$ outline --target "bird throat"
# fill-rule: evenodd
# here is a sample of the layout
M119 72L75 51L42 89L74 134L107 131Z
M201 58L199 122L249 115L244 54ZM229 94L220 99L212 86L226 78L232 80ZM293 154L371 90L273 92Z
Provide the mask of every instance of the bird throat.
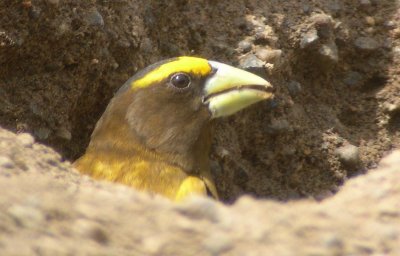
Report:
M126 157L133 157L140 155L146 158L150 161L164 161L181 168L189 174L197 174L209 169L209 157L212 140L212 125L208 119L208 113L183 111L172 104L164 106L162 109L153 109L148 104L145 106L139 101L129 98L125 95L117 99L113 99L110 103L102 117L99 121L93 134L91 143L98 149L103 147L107 148L112 147L117 150L125 153ZM125 100L131 102L127 111L126 107ZM169 114L170 111L174 111L174 115ZM134 99L139 99L136 95Z

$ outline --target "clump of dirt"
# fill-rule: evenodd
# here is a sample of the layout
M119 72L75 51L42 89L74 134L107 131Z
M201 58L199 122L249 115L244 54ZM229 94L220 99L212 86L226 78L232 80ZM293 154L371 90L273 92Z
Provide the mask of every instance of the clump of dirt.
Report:
M34 142L28 133L16 135L0 128L0 186L2 193L0 200L0 251L2 255L198 255L206 256L210 255L400 255L400 200L399 172L400 160L400 151L396 151L382 161L378 170L353 179L345 184L337 195L319 203L311 200L299 200L287 203L265 200L256 200L247 196L242 197L234 204L228 206L208 198L192 198L178 205L160 197L153 197L119 184L95 181L78 173L52 149Z
M197 55L239 66L267 77L276 88L275 101L256 105L235 116L218 122L212 158L212 167L222 199L229 203L245 193L260 197L284 200L308 197L322 199L335 193L347 178L361 174L374 167L385 152L399 145L399 55L400 12L396 2L388 0L376 1L274 1L246 0L230 1L184 1L138 1L130 0L108 1L39 0L25 1L3 0L0 5L0 125L15 132L30 132L37 140L53 147L67 159L74 160L84 151L94 126L115 91L138 70L158 60L179 55Z

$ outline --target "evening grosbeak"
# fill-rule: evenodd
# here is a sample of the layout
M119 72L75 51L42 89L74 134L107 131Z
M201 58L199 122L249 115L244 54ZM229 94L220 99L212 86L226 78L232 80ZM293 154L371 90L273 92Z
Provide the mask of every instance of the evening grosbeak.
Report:
M93 131L89 145L84 155L73 164L79 171L95 178L121 183L141 190L163 195L178 202L191 194L206 195L219 199L216 188L210 172L209 159L212 137L213 119L230 115L254 103L273 97L272 88L269 82L254 74L225 64L200 58L185 56L164 60L150 66L139 72L127 81L114 96Z

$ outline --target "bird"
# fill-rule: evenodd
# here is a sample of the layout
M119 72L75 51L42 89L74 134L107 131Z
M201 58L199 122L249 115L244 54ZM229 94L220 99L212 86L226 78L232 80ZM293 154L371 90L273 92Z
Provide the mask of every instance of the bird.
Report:
M88 146L84 154L74 162L75 169L96 179L120 183L151 194L158 194L177 202L182 201L193 195L210 197L218 200L219 196L210 169L210 155L215 119L231 115L257 102L273 98L273 86L265 79L247 71L219 62L191 56L181 56L160 61L145 68L126 81L114 95L94 129Z

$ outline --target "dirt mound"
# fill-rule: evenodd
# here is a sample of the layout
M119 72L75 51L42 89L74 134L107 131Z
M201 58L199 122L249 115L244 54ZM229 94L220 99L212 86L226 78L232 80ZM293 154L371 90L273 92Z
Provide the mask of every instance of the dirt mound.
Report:
M190 244L193 254L231 252L239 254L245 250L273 248L275 253L284 253L292 250L320 254L311 247L336 253L392 253L395 249L391 242L399 238L398 233L387 227L399 223L397 214L389 203L397 194L395 172L375 170L369 175L351 180L344 190L335 195L349 178L364 174L375 168L382 156L400 145L400 40L400 8L396 1L386 0L315 1L239 0L232 1L184 0L163 1L143 0L93 1L55 0L2 0L0 4L0 126L17 133L28 132L38 141L50 146L60 153L60 158L46 147L35 144L25 135L20 138L2 132L1 150L6 157L0 158L1 185L7 193L1 198L4 205L2 232L14 232L1 245L9 251L15 245L29 253L56 250L77 251L75 239L93 239L84 248L107 248L102 253L132 252L161 254L184 255L186 248L171 245L172 241ZM189 214L179 212L180 208L158 199L153 201L119 186L93 182L74 173L63 159L74 160L83 153L95 124L115 91L138 70L159 60L180 55L196 55L242 67L268 78L276 89L276 100L258 104L230 118L218 121L212 156L212 169L222 199L230 204L242 195L286 201L304 198L326 199L321 205L303 201L285 204L243 199L230 208L204 199L194 202L193 208L181 205ZM180 214L181 226L171 229L178 232L160 233L159 225L165 225L165 232L173 225L161 216L163 212L171 220ZM21 240L40 235L38 242L31 241L23 248ZM226 214L232 224L214 224ZM192 224L191 214L198 211L201 216ZM83 221L73 227L67 224L82 217ZM380 209L379 192L384 199L381 203L390 210ZM22 206L13 210L8 208L21 201ZM242 228L246 230L231 236L226 235ZM65 241L65 248L59 248L59 239ZM29 199L37 188L37 199ZM214 212L202 212L202 205ZM45 241L47 249L42 248L39 241ZM32 223L24 224L25 219L34 219ZM136 252L139 243L145 250ZM351 228L360 232L351 236ZM133 224L131 211L137 219Z
M364 176L355 178L348 182L336 196L319 203L310 200L282 203L243 197L230 207L206 198L194 198L182 204L174 204L162 198L153 198L118 184L95 182L76 173L67 162L60 162L60 157L53 150L33 142L33 138L25 133L17 136L0 129L0 185L2 192L0 199L0 223L1 231L0 250L3 255L194 255L379 255L400 255L400 186L400 151L396 151L384 160L380 168Z

